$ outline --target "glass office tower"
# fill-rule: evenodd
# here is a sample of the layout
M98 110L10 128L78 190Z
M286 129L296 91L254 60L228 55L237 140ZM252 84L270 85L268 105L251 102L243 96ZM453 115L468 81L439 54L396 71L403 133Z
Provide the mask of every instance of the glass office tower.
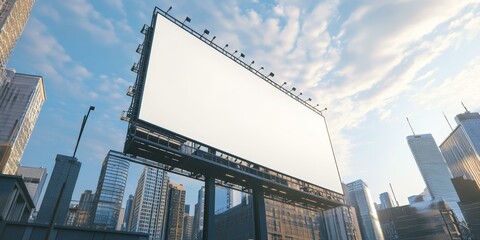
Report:
M447 164L440 151L434 139L431 134L422 134L420 135L412 135L407 137L407 141L422 176L430 194L433 200L439 200L443 199L449 206L452 209L459 220L464 220L463 215L457 203L459 200L454 187L451 181L452 176Z
M91 215L92 219L91 223L95 228L108 229L115 229L118 221L127 180L129 167L129 162L123 154L110 150L108 153L103 163L102 168L98 182L93 205L93 212Z
M134 196L130 194L128 199L126 203L125 210L125 214L122 225L121 230L124 231L129 231L131 215L134 198Z
M194 215L193 226L192 235L193 235L192 239L196 240L202 238L203 226L204 220L205 192L205 187L202 186L199 190L198 193L198 200L196 204L195 203Z
M393 200L393 198L389 192L385 192L380 194L380 209L384 209L391 208L395 206L396 206Z
M453 177L459 177L464 176L468 179L473 180L480 186L480 115L476 112L471 113L467 112L462 114L458 114L455 118L458 125L440 146L441 151L449 167Z
M347 205L353 206L356 210L356 214L358 218L362 239L384 239L380 224L378 219L376 210L374 206L368 186L361 180L357 180L353 182L346 185L346 193L345 191Z

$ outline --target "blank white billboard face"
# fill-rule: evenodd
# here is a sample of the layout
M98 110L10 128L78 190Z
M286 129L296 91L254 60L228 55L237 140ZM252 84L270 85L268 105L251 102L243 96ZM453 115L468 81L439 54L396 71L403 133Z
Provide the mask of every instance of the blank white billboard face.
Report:
M256 163L332 190L341 192L341 187L336 170L323 120L320 116L289 97L263 80L160 15L157 15L153 40L139 118L143 120Z

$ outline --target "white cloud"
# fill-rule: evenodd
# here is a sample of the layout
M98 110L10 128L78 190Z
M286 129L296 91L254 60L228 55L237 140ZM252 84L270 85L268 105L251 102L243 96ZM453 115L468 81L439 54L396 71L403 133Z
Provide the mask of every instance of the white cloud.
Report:
M84 30L88 32L97 41L102 42L108 44L120 42L115 31L114 22L111 20L103 17L102 14L95 9L94 6L85 0L72 0L64 3L62 0L62 5L67 9L74 14L75 18L74 24L76 24Z
M24 34L26 43L25 46L25 50L30 58L35 60L30 62L31 68L36 70L39 74L43 75L46 81L53 81L54 86L68 92L74 96L81 98L87 97L81 93L85 87L85 83L82 82L93 75L87 68L75 62L70 55L66 53L65 49L59 41L51 34L45 24L33 17L29 21ZM72 78L79 81L70 81Z
M447 79L437 86L427 85L415 94L414 100L419 103L425 105L430 109L439 109L440 106L444 106L450 103L458 103L463 101L468 102L478 102L478 89L480 89L480 81L478 81L478 76L480 76L480 57L473 58L464 69L454 76ZM456 93L458 94L451 94Z
M117 11L124 16L126 15L126 13L124 5L122 0L106 0L105 2L111 7Z

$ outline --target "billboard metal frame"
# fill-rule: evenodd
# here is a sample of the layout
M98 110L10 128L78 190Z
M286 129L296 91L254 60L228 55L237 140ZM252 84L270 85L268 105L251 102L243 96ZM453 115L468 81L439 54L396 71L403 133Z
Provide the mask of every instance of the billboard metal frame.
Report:
M260 203L266 198L313 210L325 210L344 205L343 194L316 185L255 163L161 127L139 119L139 115L148 67L156 17L164 17L216 50L237 63L308 108L323 117L322 112L302 99L282 87L260 72L206 38L201 34L190 28L164 11L156 7L153 12L151 26L144 25L141 31L145 36L144 42L137 49L141 56L139 62L131 68L137 73L136 81L133 88L132 101L127 116L129 124L123 153L143 158L140 163L152 166L158 163L156 167L185 176L205 181L205 187L218 185L248 193L253 194L255 201L254 212L257 239L264 239L266 232L265 206ZM214 190L211 194L206 196L206 207L204 229L204 239L208 239L213 230L214 202Z

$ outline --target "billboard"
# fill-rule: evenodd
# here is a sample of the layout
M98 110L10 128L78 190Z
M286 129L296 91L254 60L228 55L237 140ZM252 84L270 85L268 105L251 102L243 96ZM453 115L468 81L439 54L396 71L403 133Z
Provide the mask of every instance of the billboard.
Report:
M146 75L144 89L138 118L142 120L259 164L334 191L342 192L329 144L323 118L269 84L251 72L164 17L157 14L154 26L154 33Z

